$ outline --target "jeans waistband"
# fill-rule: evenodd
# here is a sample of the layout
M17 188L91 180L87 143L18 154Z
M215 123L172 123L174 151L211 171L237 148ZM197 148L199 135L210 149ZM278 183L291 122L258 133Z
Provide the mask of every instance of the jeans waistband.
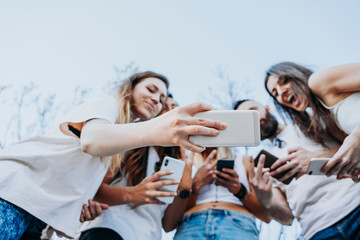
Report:
M186 222L198 216L205 215L215 215L226 216L237 215L241 215L241 217L248 218L252 220L255 218L247 214L241 212L228 210L210 208L206 210L193 213L190 214L183 217L182 222Z

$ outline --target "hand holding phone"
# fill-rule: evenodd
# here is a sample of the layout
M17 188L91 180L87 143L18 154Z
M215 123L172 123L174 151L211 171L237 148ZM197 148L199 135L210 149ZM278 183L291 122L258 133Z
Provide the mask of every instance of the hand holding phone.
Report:
M257 111L253 110L211 110L213 111L200 112L193 116L195 117L205 119L219 120L220 121L226 122L227 126L226 130L221 130L219 135L214 137L212 136L204 136L198 135L189 137L190 141L198 145L205 147L218 147L251 146L256 146L260 144L260 128L259 115Z
M182 177L185 165L185 162L168 156L166 156L163 160L160 170L171 170L175 173L161 177L160 180L171 179L177 180L179 183ZM166 185L159 189L161 191L165 191L176 192L178 188L179 184L174 184L176 185ZM170 204L174 201L174 197L158 197L157 199L166 203Z
M223 168L227 168L232 169L234 168L234 160L228 159L219 159L217 162L217 170L219 171L223 171ZM219 176L220 178L224 179L223 177Z
M321 168L332 158L312 158L310 161L309 170L308 168L307 174L312 175L325 175L325 173L321 172ZM339 172L334 172L333 175L337 175L338 173ZM357 168L360 168L360 164L359 165L358 163ZM350 175L345 175L345 177L350 177Z
M265 150L261 150L254 160L254 165L257 166L259 159L262 154L264 154L266 158L265 159L264 168L271 168L271 167L278 159L278 157L277 157ZM287 174L291 169L288 169L284 171L273 176L274 178L279 179ZM281 181L285 184L289 184L295 176L295 175L292 176L283 181ZM284 165L285 163L282 165L278 167L280 167ZM273 171L275 170L270 170L270 172Z

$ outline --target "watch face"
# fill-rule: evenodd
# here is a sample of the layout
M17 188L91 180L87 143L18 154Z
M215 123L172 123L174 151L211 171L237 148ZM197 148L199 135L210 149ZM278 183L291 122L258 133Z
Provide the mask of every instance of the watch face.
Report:
M180 192L179 197L183 199L185 199L189 197L190 195L190 191L188 190L183 190L181 191Z

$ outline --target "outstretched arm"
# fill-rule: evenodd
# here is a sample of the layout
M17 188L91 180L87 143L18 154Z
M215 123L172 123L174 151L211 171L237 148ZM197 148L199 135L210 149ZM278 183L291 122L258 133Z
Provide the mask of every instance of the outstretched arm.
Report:
M333 98L340 94L349 93L360 91L360 63L353 63L351 64L347 64L331 67L317 72L311 75L308 82L309 87L313 93L317 95L327 104L331 105L333 104L329 104L329 99Z
M219 121L207 119L201 119L193 116L199 112L211 110L210 106L200 103L194 103L185 106L176 108L160 116L150 120L138 123L120 124L113 125L104 120L92 120L85 124L81 133L80 140L83 151L95 156L109 156L132 149L147 146L181 146L191 151L200 152L204 150L203 147L196 145L189 141L188 136L195 135L217 136L220 130L226 129L226 124Z

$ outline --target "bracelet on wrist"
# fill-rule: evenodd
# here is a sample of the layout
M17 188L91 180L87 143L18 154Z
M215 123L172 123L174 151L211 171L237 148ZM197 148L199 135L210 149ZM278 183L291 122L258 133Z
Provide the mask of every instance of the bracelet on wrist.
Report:
M241 183L239 184L241 184L240 191L239 189L238 193L234 194L237 198L242 199L244 198L247 193L247 190L245 186Z

